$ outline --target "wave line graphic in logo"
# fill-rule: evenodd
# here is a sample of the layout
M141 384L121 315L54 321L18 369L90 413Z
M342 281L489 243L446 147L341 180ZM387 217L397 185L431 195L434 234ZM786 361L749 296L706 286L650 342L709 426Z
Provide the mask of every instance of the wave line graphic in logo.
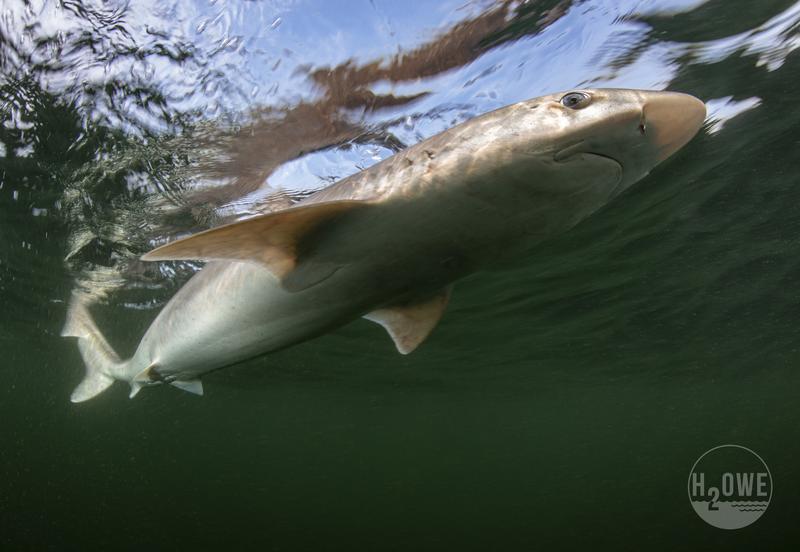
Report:
M693 465L689 475L688 486L689 498L694 509L701 518L712 526L724 529L740 529L753 523L766 511L772 496L772 476L766 464L760 456L748 448L733 443L715 447L705 452Z

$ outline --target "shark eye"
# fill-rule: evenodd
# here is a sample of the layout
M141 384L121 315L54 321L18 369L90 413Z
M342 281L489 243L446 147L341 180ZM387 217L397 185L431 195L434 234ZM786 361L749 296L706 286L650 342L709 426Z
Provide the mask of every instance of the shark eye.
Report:
M581 92L570 92L563 96L560 101L562 105L571 109L580 109L585 107L591 102L591 98L588 94Z

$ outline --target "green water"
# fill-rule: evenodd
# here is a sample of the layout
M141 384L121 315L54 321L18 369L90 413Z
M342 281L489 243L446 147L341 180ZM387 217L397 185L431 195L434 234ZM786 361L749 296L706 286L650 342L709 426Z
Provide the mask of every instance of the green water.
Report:
M73 24L56 53L26 34L24 23L43 22L34 37L49 36L53 20L14 6L0 28L1 140L0 175L0 544L4 550L131 549L417 550L648 549L797 549L797 490L800 486L798 331L800 307L800 51L800 6L787 2L711 2L530 2L491 24L488 4L459 11L458 2L407 6L376 3L239 4L224 7L178 3L174 22L146 3L120 20L132 37L117 38L102 12L50 7ZM396 83L395 97L431 94L390 107L365 103L348 116L379 137L364 145L389 151L424 138L464 118L513 101L572 86L664 87L692 93L713 106L750 105L738 115L710 108L712 121L691 144L601 212L507 269L476 274L457 284L449 310L431 338L410 356L399 356L380 327L362 320L309 343L207 375L202 399L165 387L146 389L132 401L121 383L86 404L72 405L68 397L84 371L75 343L59 337L70 292L78 285L97 294L96 321L123 357L131 353L159 308L193 268L147 274L131 260L148 249L148 239L210 224L201 214L244 195L228 193L223 202L190 195L202 183L197 163L228 143L214 133L198 147L203 121L235 125L203 104L230 98L228 118L252 105L292 108L303 100L328 115L352 109L354 100L332 84L321 92L293 73L306 62L313 68L384 59L434 43L423 65L408 68L423 84L409 91L410 74L341 81L355 89L387 94L378 81ZM769 509L754 525L735 531L718 530L697 517L686 495L689 470L702 452L728 442L755 450L770 466L774 492ZM300 144L263 167L214 157L238 186L312 150L322 155L292 172L309 188L328 170L340 176L366 164L354 135L330 133L292 118L288 127ZM157 59L155 73L134 78L128 66L99 86L93 72L127 41L141 41L141 59ZM198 27L222 10L220 37L237 37L249 48L235 68ZM436 39L469 19L468 41L453 52ZM146 198L176 196L184 210L161 213L142 207ZM141 189L128 185L133 174L144 174L157 183ZM275 32L261 45L248 22ZM255 84L261 91L245 99L230 90ZM296 88L269 95L270 80ZM191 87L216 75L214 91ZM96 47L77 46L83 28ZM138 29L146 16L151 34Z

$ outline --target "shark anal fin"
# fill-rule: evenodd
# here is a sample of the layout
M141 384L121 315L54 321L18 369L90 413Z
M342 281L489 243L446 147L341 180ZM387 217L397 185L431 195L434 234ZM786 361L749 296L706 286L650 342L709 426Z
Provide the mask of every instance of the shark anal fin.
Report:
M381 308L367 314L363 317L377 323L385 328L394 342L397 349L401 354L409 354L419 346L430 334L441 318L446 308L452 288L448 286L439 293L422 301L407 303Z
M186 381L182 380L178 380L171 382L171 385L184 391L200 396L204 395L202 382L199 379Z
M260 262L279 279L283 280L296 268L301 241L325 223L369 204L363 201L341 200L298 206L211 229L167 244L151 251L140 257L146 261L171 260L220 260Z

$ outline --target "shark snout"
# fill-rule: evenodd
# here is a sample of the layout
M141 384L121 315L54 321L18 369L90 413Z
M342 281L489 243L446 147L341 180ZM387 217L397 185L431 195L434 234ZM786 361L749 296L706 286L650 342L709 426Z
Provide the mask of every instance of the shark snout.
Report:
M657 161L661 162L673 154L691 140L701 128L706 116L706 108L703 102L691 95L673 92L647 92L644 97L642 121L640 129L656 148Z

